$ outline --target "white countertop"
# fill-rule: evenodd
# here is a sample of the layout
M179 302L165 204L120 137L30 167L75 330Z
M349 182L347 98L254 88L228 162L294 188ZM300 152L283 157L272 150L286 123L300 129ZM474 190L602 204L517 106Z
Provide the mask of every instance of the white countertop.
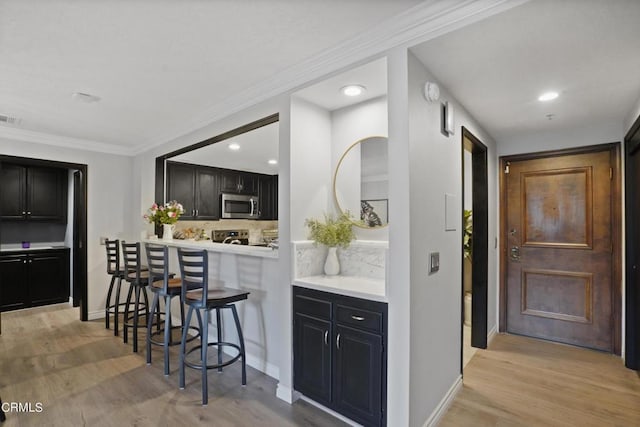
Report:
M198 241L192 240L185 240L175 239L171 240L157 239L147 239L142 242L161 245L165 245L171 247L179 247L195 249L205 249L209 251L259 257L268 258L278 258L278 250L267 247L246 245L228 244L215 243L207 240Z
M14 244L4 244L0 245L0 252L9 252L28 251L43 250L62 249L67 248L63 242L52 242L50 243L44 242L42 243L31 243L29 248L23 248L20 243Z
M296 278L293 283L294 285L337 294L349 296L382 302L388 302L385 289L385 281L380 279L376 279L354 276L333 276L320 275L314 276Z

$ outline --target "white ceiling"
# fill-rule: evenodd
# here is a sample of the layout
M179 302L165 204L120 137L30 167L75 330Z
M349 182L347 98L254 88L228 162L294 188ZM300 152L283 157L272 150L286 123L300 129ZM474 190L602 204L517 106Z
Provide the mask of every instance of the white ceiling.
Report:
M614 122L620 124L621 132L624 119L640 96L640 79L637 74L640 69L640 1L636 0L532 0L527 3L426 42L412 50L441 83L450 91L498 142L507 142L516 134L545 130L556 131L595 122ZM543 103L537 101L537 97L546 90L557 90L561 96L554 101ZM553 120L548 120L546 114L554 114Z
M272 165L267 162L271 159L278 160L279 134L279 123L276 122L225 140L174 157L168 160L201 165L254 172L272 175L278 173L278 165ZM241 146L239 150L233 151L228 148L233 142Z
M139 148L164 142L195 119L206 120L208 111L279 73L345 41L417 4L420 0L274 0L270 1L198 0L173 1L169 0L104 0L86 1L64 0L0 0L0 114L21 118L20 125L7 125L30 131L91 141L121 148ZM88 104L70 98L75 91L100 96L100 102Z

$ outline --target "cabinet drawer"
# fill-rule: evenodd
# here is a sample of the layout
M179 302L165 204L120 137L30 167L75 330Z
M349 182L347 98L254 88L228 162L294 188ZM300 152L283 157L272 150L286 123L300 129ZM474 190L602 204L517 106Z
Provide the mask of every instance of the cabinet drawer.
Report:
M331 318L331 302L303 295L296 295L294 301L294 311L297 313L301 313L318 318L330 320Z
M338 323L345 325L349 325L355 328L364 330L380 334L382 333L383 316L380 312L376 312L339 304L336 307L336 319Z

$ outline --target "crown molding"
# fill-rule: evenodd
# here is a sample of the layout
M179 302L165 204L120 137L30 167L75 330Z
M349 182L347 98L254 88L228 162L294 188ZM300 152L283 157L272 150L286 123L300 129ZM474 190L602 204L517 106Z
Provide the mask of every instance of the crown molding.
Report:
M359 34L358 35L282 71L271 78L249 87L233 96L228 101L211 106L190 121L162 134L155 135L148 139L144 145L135 150L135 154L140 154L201 129L213 123L273 98L301 88L329 74L383 54L393 48L406 47L427 41L436 37L525 3L530 0L428 0Z
M4 138L19 141L44 144L54 146L111 154L127 156L134 156L134 149L131 147L125 147L113 144L104 143L90 140L58 135L8 127L4 126L0 126L0 138Z

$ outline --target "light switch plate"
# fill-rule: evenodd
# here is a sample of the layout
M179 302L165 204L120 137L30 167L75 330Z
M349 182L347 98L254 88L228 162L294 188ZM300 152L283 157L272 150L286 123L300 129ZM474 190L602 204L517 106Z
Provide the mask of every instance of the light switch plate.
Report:
M106 245L106 240L109 238L105 237L100 237L100 245Z
M429 272L430 274L439 271L439 252L431 252L429 256Z

